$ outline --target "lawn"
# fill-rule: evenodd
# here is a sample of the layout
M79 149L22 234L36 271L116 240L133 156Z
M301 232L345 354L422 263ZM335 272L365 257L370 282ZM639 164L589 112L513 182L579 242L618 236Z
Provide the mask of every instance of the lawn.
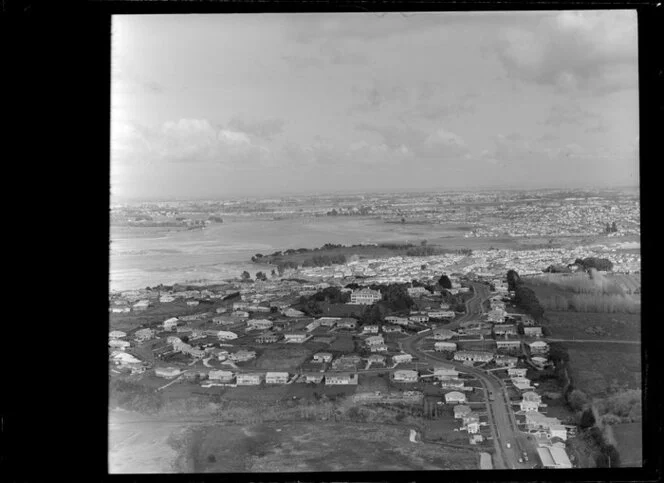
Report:
M189 446L194 472L280 472L410 470L473 469L477 467L477 458L475 452L446 448L433 444L409 442L409 427L378 424L286 422L251 426L212 426L195 432Z
M308 360L313 352L311 349L298 344L284 344L275 346L266 347L256 361L256 368L272 371L281 371L294 370L303 363Z
M354 352L355 346L352 335L348 334L339 334L335 340L329 345L328 350L332 351L344 353L350 353Z
M642 422L635 422L633 423L625 423L612 426L613 434L617 444L617 448L620 454L622 467L642 467Z
M641 356L640 345L605 343L563 343L568 350L569 356L570 373L574 386L581 389L587 394L593 397L605 397L609 388L620 386L634 389L641 387Z
M571 312L559 312L547 311L545 325L549 330L552 338L569 339L587 339L636 340L641 340L641 315L637 314L615 313Z

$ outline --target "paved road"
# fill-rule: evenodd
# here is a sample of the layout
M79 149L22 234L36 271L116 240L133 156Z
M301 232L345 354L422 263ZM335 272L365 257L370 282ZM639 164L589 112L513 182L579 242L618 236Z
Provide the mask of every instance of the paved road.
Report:
M426 353L419 350L419 344L429 333L427 332L402 340L402 346L404 350L423 360L428 360L434 362L441 362L455 367L458 371L473 375L479 379L485 391L493 393L495 401L487 401L487 412L492 433L495 450L494 459L495 467L511 469L525 466L518 463L523 444L522 436L517 430L514 415L511 409L505 386L499 378L480 369L465 365L456 361L449 361L434 354ZM472 284L475 291L474 297L466 303L467 310L464 316L452 323L456 325L462 322L476 318L482 311L482 302L489 298L489 290L484 284ZM511 443L512 449L505 448L507 441Z

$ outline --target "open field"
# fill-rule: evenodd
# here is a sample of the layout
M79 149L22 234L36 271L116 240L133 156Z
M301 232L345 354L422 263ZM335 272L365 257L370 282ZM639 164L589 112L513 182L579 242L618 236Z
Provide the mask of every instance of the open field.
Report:
M591 397L605 397L610 387L624 387L635 389L641 387L641 349L639 344L587 343L571 343L567 344L563 342L568 351L570 359L570 376L572 377L574 386L582 390Z
M621 467L642 467L642 422L635 422L633 423L625 423L612 426L613 435L616 441L621 460Z
M266 348L256 361L256 368L274 371L281 371L290 370L292 371L306 361L313 352L310 348L305 347L299 344L282 344L275 347Z
M287 422L252 426L212 426L194 431L189 447L193 472L280 472L404 470L474 469L478 466L476 452L445 448L432 444L409 442L409 427L376 424Z
M641 315L637 314L611 313L601 313L561 312L547 311L544 324L549 329L552 338L567 339L590 339L641 340Z

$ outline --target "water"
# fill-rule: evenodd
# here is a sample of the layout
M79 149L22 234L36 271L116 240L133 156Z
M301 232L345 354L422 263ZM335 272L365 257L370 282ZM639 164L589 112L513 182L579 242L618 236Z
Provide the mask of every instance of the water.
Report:
M441 225L413 225L389 224L377 219L354 217L323 217L310 219L303 218L278 220L240 219L225 219L224 223L210 225L204 230L169 232L157 229L147 235L138 234L140 229L111 230L110 268L111 290L129 290L162 284L184 283L189 282L212 283L239 276L245 269L254 276L257 271L265 271L266 267L251 263L250 259L255 253L269 254L275 251L293 248L315 248L327 243L343 244L376 243L387 241L411 242L416 243L425 238L432 240L436 237L463 236L463 231L458 228Z

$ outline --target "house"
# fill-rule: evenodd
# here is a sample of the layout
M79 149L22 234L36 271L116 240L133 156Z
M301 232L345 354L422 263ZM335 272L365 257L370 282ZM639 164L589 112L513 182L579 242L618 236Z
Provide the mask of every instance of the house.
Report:
M199 348L190 348L187 352L191 357L195 358L200 359L204 358L206 354L204 350Z
M550 438L554 438L555 437L559 438L564 441L568 440L567 439L567 429L564 425L560 424L556 425L557 424L554 424L549 427L549 434Z
M506 350L510 351L517 350L521 347L521 340L519 339L508 340L504 340L496 339L497 350Z
M152 329L148 328L143 328L145 329L140 329L135 332L134 335L135 340L140 343L148 340L154 337L154 332Z
M411 288L407 288L407 292L409 296L414 297L420 297L429 293L427 289L423 287L413 287Z
M370 346L382 345L384 344L384 340L382 336L378 335L379 336L370 336L365 339L365 342L367 346L372 347Z
M512 368L508 368L508 375L512 377L525 377L527 372L527 368L520 368L510 367Z
M532 353L544 353L548 352L549 348L548 344L546 342L542 341L535 341L531 343L530 342L529 346Z
M386 352L389 350L388 349L387 345L383 344L379 344L377 345L373 345L369 346L369 348L370 352L374 353L375 352Z
M494 334L499 335L517 335L517 330L515 325L509 324L497 324L493 326L493 328Z
M434 329L433 334L433 338L436 340L442 340L442 341L451 339L457 335L456 333L448 329L442 328L438 328L440 329Z
M465 417L471 414L472 411L470 407L466 405L462 404L459 404L454 406L454 418L456 419L460 419Z
M392 356L392 360L394 364L403 363L407 363L412 362L412 355L407 353L399 353L401 354L396 354Z
M525 337L541 337L542 335L542 328L538 326L529 326L523 328L524 332Z
M398 370L393 373L393 378L394 382L414 383L418 381L418 375L417 371L411 370Z
M385 356L377 354L372 354L367 359L370 364L384 364L386 359Z
M328 327L334 327L339 320L341 320L340 318L336 317L322 317L318 319L317 319L320 323L321 326Z
M501 354L498 354L494 357L496 365L500 366L515 367L518 361L518 358L513 356Z
M349 318L343 318L338 321L336 325L338 329L355 329L357 325L357 321L355 319Z
M532 401L527 400L521 400L519 404L520 406L520 410L524 412L534 411L538 411L539 407L539 403Z
M512 384L519 390L521 391L525 391L533 388L529 379L524 377L513 377L511 380Z
M233 361L238 362L245 362L254 359L256 356L256 352L242 349L234 353L229 354L228 358Z
M469 434L475 434L479 432L480 427L480 423L479 416L472 413L462 418L465 428Z
M530 430L539 429L544 429L548 431L551 426L556 426L561 424L560 420L556 418L548 417L541 413L535 411L531 411L525 413L526 419L526 425Z
M396 325L405 326L409 325L409 321L407 318L394 316L386 316L384 320L389 323L395 324Z
M533 391L529 391L522 394L522 399L525 401L532 401L537 403L541 403L541 396Z
M236 383L238 386L243 385L259 385L261 381L261 375L257 373L246 373L242 374L237 374L236 379Z
M247 321L247 330L265 330L269 329L273 327L273 323L271 320L263 319L255 319Z
M459 375L459 372L452 368L439 367L434 369L434 378L438 380L446 380L457 379Z
M429 318L428 315L423 314L420 314L416 315L410 315L408 319L413 322L419 323L423 323L428 322Z
M359 355L352 354L350 355L345 355L340 357L333 361L332 367L337 370L344 370L355 369L357 365L362 361Z
M325 377L325 385L356 385L358 380L357 374L340 373L338 374L327 374Z
M546 357L535 356L531 358L533 364L542 368L545 367L548 361Z
M320 363L328 363L332 361L333 357L334 356L330 353L324 352L318 352L313 355L312 360L313 362Z
M307 338L308 337L306 333L301 333L297 332L299 333L288 333L284 334L284 336L285 342L290 343L303 343Z
M255 341L260 344L264 344L275 343L280 339L280 335L272 333L266 333L256 337Z
M232 315L236 317L244 318L248 318L250 316L249 312L245 311L234 311Z
M321 324L320 320L314 320L307 325L306 328L307 331L310 332L316 329L321 326Z
M171 367L156 367L155 370L155 374L157 377L161 377L169 379L179 376L181 374L181 370L179 368Z
M229 316L220 316L212 318L212 322L215 324L220 325L232 325L240 322L240 320L239 319L235 319Z
M267 372L265 376L265 380L266 384L285 384L288 382L289 376L288 372Z
M572 468L573 466L564 448L562 448L551 446L538 447L537 450L543 468L564 469Z
M150 304L149 300L140 300L132 306L133 310L138 311L146 310L150 305Z
M450 342L435 342L435 343L434 347L436 351L456 351L457 347L456 343Z
M229 371L219 370L212 370L208 372L208 379L218 381L224 383L231 383L233 379L233 373Z
M108 345L109 347L123 350L126 348L130 347L130 342L122 340L116 339L110 339Z
M113 307L110 309L112 313L127 313L131 311L132 310L128 307Z
M482 362L487 362L491 361L494 357L493 353L481 351L459 351L454 354L454 359L459 361Z
M322 382L324 377L324 375L320 373L306 373L305 376L305 382L308 383L318 384Z
M176 328L176 333L188 333L192 332L192 328L184 326L179 326L177 327Z
M301 317L305 315L304 312L299 311L291 308L289 308L281 313L284 315L290 318Z
M381 292L369 289L362 289L360 290L355 290L351 292L350 299L350 304L371 305L381 300L382 298Z
M217 308L216 309L216 313L222 314L220 313L225 313L229 310L225 307L219 307Z
M441 390L442 389L457 389L462 390L465 386L465 384L463 380L455 379L450 379L448 380L444 380L440 381Z
M218 338L218 339L223 340L233 340L238 338L238 336L236 333L228 331L215 331Z
M403 333L403 330L401 326L397 325L387 325L383 326L383 332L386 333Z
M159 296L159 302L162 303L169 303L175 301L175 297L171 295L165 294Z
M111 331L109 334L109 338L112 339L119 339L125 337L126 337L127 334L125 332L121 331Z
M452 319L455 317L455 313L452 311L430 311L426 313L430 318L437 319Z
M234 302L232 305L232 309L235 311L242 310L246 309L249 305L248 303L244 302Z
M377 325L366 325L364 326L363 327L363 334L378 334L379 332L379 326Z
M199 301L197 300L189 300L185 303L189 306L195 306L199 305Z
M453 392L446 393L444 397L445 397L445 402L448 404L462 404L466 403L466 398L465 394L462 393L457 391L451 391Z
M177 317L173 317L168 319L163 322L163 326L164 330L172 330L177 326L178 322L179 319Z

